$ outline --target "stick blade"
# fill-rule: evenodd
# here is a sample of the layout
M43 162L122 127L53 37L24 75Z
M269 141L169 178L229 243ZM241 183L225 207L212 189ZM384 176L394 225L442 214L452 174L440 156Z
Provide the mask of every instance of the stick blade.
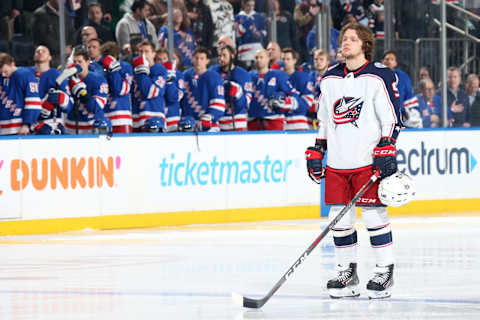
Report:
M235 304L242 307L254 309L258 309L262 307L265 303L264 299L260 299L260 300L248 298L241 295L237 293L233 292L232 295L232 299L234 303Z

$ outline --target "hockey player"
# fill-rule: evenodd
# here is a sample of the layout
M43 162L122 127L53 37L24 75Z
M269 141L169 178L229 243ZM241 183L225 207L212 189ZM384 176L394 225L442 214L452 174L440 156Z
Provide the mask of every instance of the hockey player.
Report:
M155 49L153 44L150 40L145 40L140 43L140 55L133 59L135 91L134 101L132 107L134 132L161 132L165 131L165 98L167 75L167 71L163 65L154 63L155 55Z
M194 68L186 70L184 74L185 84L185 95L182 105L182 117L192 117L196 120L198 128L203 131L217 132L220 130L219 123L220 118L225 114L225 104L223 80L219 74L213 71L207 69L209 58L208 49L198 46L194 53L193 58Z
M269 70L269 59L267 50L263 49L256 52L255 58L257 70L253 70L250 72L252 80L253 92L252 101L249 108L248 115L248 130L284 130L285 115L284 114L286 110L292 110L297 108L299 97L297 93L288 81L286 73L282 70L275 69ZM278 63L274 63L274 67L278 66Z
M118 61L119 50L118 45L114 42L110 41L102 45L101 50L102 55L99 61L106 71L106 76L109 86L109 96L104 111L105 116L110 119L113 133L132 133L132 127L131 96L130 94L133 78L133 70L131 65L124 61Z
M105 118L103 110L106 103L109 90L108 84L105 78L97 72L90 72L88 68L90 64L87 51L80 49L75 51L73 58L75 65L70 67L78 68L80 72L69 80L69 85L70 91L75 102L74 108L67 114L66 124L67 133L72 134L90 134L95 132L94 127L94 122Z
M167 50L162 48L157 50L156 49L155 62L163 65L167 70L167 89L168 93L166 95L166 132L173 132L178 131L178 124L180 120L180 103L183 98L185 89L184 82L184 77L182 72L178 70L176 61L171 62L169 58L169 54ZM170 93L170 90L175 90L176 92Z
M73 101L69 94L68 87L68 81L64 80L60 87L57 86L56 79L62 74L58 69L50 68L50 63L52 59L49 49L41 44L35 49L34 58L35 66L30 68L39 83L39 95L42 100L42 108L38 122L33 129L36 134L65 134L65 129L63 119L63 115L68 113L73 105Z
M88 55L90 59L89 70L92 72L96 72L102 75L104 74L104 66L100 63L99 62L102 57L101 48L103 41L99 39L95 38L88 41L87 49Z
M307 112L307 117L309 129L316 129L316 123L318 107L318 103L320 95L320 88L321 80L323 76L326 72L329 66L330 60L329 56L327 51L321 49L317 49L313 51L313 62L314 70L311 74L311 79L313 82L314 88L313 92L314 98L314 102L311 108Z
M15 134L26 135L30 134L30 126L37 121L40 113L42 104L39 95L38 82L33 73L28 68L22 67L17 67L13 58L8 53L0 53L0 67L1 75L8 84L5 89L8 91L3 99L2 107L0 110L0 134L5 135L13 135Z
M249 73L243 68L235 65L235 49L230 46L224 46L219 49L219 64L211 67L210 69L221 75L224 82L224 87L226 98L226 104L227 106L225 115L220 118L219 122L221 131L247 131L247 111L252 98L252 85Z
M282 60L285 66L284 69L288 76L288 79L290 83L296 90L300 96L296 109L289 109L285 112L286 118L285 130L307 130L309 129L307 117L307 111L314 108L313 83L307 73L296 70L296 65L299 54L289 47L282 50Z
M187 67L191 67L192 65L193 53L196 48L196 43L194 37L193 31L188 26L186 18L186 12L182 12L181 8L174 8L173 13L173 23L174 27L173 34L174 47L180 51L184 65ZM168 44L168 26L162 26L158 32L158 37L159 43L161 48L167 48Z
M243 10L238 13L235 17L236 40L238 51L238 59L243 62L249 67L253 65L255 54L259 49L262 49L262 43L267 34L263 16L255 11L255 1L251 0L241 0Z
M398 59L397 55L395 51L388 51L383 54L382 63L394 71L398 78L398 91L400 95L400 102L402 107L401 111L403 123L406 127L422 128L422 119L420 114L419 107L418 98L414 95L412 87L410 78L407 73L397 68L398 64Z
M373 33L366 27L356 23L346 25L342 30L340 38L342 51L347 63L331 67L323 77L321 85L321 96L318 114L319 128L315 146L308 148L306 152L308 175L318 184L325 176L325 203L331 206L329 220L333 219L372 175L374 171L379 171L381 180L397 172L396 149L395 144L401 125L399 118L400 101L395 73L381 64L372 62L375 43ZM394 261L392 245L392 235L386 208L380 201L377 193L378 181L355 203L362 208L362 215L370 236L370 242L375 254L376 264L373 276L367 283L367 290L370 298L385 298L390 296L393 285L393 277ZM332 228L338 274L326 284L331 297L335 298L359 296L356 251L357 243L357 233L355 229L356 210L355 206ZM327 167L323 168L321 164L328 146Z

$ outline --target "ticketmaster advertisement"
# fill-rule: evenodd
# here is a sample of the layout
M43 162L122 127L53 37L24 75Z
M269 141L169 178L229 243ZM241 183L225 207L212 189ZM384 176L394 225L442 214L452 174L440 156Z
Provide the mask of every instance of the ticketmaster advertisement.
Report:
M315 132L302 133L218 134L181 134L121 136L108 139L103 136L48 138L13 138L1 139L0 168L0 219L38 219L88 217L115 215L225 210L232 209L313 206L320 205L320 188L307 177L304 150L315 141ZM476 164L480 157L480 130L406 130L399 135L397 157L399 169L412 177L416 185L416 200L480 199L480 167Z

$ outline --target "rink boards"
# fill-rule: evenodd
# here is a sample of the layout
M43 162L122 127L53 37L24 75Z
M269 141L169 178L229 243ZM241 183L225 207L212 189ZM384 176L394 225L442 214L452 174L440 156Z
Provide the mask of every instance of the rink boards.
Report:
M312 218L320 217L320 188L307 177L304 156L305 148L314 142L315 133L262 133L135 135L116 136L112 138L93 136L50 138L1 138L0 162L0 235L42 233L86 229L106 229L144 227L150 226ZM412 176L417 184L417 199L404 207L389 209L390 213L415 216L441 212L455 213L469 211L480 211L480 169L476 162L480 157L480 130L405 130L398 141L398 167Z

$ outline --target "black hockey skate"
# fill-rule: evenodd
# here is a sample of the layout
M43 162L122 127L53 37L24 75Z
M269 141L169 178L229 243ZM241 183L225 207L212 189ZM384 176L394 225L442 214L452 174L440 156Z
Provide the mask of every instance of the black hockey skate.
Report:
M336 269L337 273L336 277L328 281L327 285L327 289L331 298L358 297L360 294L358 289L359 279L357 273L357 263L351 263L347 266L337 265Z
M394 283L393 278L393 274L394 264L387 265L389 266L381 267L377 266L374 270L374 274L367 284L367 291L370 299L374 299L389 298L391 295L391 291L393 287Z

